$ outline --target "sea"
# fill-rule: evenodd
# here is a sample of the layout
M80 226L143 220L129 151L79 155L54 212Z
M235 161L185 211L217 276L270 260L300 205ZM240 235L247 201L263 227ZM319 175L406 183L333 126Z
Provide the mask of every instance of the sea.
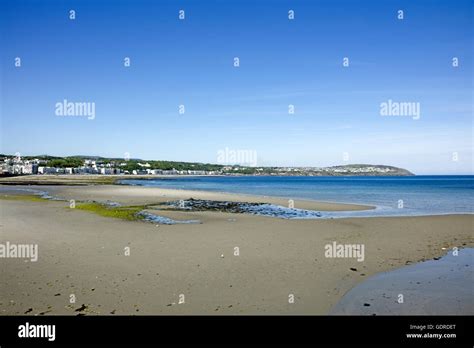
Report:
M362 211L328 212L322 212L322 217L329 218L385 216L413 216L455 214L472 214L474 205L474 176L468 175L451 176L403 176L399 177L377 176L364 177L360 176L329 177L273 176L188 176L139 180L141 179L129 179L121 180L120 184L157 187L173 189L198 190L275 197L281 197L293 201L297 209L299 200L312 200L324 202L351 203L375 206L375 209Z

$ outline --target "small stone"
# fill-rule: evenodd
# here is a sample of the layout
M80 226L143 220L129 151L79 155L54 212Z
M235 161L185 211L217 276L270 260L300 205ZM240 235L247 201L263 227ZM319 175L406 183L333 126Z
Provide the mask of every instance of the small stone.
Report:
M77 312L83 311L88 308L87 307L85 304L84 304L82 304L82 306L74 310Z

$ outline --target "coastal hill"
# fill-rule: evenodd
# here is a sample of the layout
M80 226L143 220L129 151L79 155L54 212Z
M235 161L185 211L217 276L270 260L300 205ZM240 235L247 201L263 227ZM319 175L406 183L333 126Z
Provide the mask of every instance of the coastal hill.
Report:
M143 175L269 175L292 176L408 176L415 175L406 169L386 165L356 164L341 165L328 167L285 167L249 166L234 164L215 164L191 162L164 161L123 158L107 158L95 156L78 156L60 157L44 155L34 156L4 155L0 154L0 175L6 176L28 174L94 174L115 175L120 174Z
M324 170L345 174L356 175L365 175L363 176L372 175L380 175L407 176L411 176L416 175L411 172L405 169L392 166L382 165L358 164L349 164L351 165L336 166L324 168Z

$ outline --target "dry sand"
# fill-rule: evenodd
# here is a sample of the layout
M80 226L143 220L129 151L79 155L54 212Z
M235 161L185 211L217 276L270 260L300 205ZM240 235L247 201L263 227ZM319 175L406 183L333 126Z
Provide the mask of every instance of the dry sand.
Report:
M57 201L0 200L0 242L39 244L39 261L33 262L11 258L1 260L0 308L3 315L36 314L254 314L327 314L345 293L368 276L419 261L443 255L446 248L472 246L474 217L470 215L448 215L444 216L290 220L251 215L214 212L168 212L162 214L177 219L199 219L203 224L161 225L139 221L127 221L99 216L93 213L69 208L69 203ZM73 187L60 186L40 188L65 199L86 200L109 200L129 204L140 204L187 198L268 202L286 204L286 200L225 194L110 185ZM323 246L334 241L340 243L365 244L365 260L325 258ZM364 209L369 207L324 203L295 201L295 207L320 210ZM76 303L70 304L70 294L75 294ZM124 255L125 247L130 247L130 256ZM184 303L179 304L180 293L184 295ZM234 256L235 247L239 248L240 256ZM295 299L294 303L288 303L291 293Z

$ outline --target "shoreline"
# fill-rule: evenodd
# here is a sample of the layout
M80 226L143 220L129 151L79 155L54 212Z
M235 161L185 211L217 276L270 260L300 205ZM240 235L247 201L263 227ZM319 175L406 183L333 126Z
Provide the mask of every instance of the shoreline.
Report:
M217 177L221 178L236 177L316 177L320 178L367 177L373 178L373 177L396 178L405 177L409 178L418 177L424 175L366 175L368 174L360 175L265 175L243 174L228 174L224 175L210 174L197 175L189 174L141 174L137 175L123 174L32 174L24 175L0 176L0 185L9 185L13 186L20 185L55 185L59 186L64 185L88 185L92 184L105 185L119 185L118 180L136 180L171 179L182 178Z
M349 215L336 216L338 215L333 215L313 217L313 218L324 219L370 218L375 217L391 218L402 217L419 217L442 216L474 215L474 212L456 212L430 213L411 214L401 215L367 215L365 216L351 215L349 213L366 212L374 211L385 208L380 206L364 205L344 202L322 201L317 200L295 198L294 201L298 203L299 207L294 207L298 210L306 210L317 213L316 210L332 214L345 213ZM271 196L206 190L195 190L172 188L163 188L155 186L145 186L137 185L117 184L117 186L129 187L145 189L153 189L175 193L168 196L188 200L183 197L188 197L191 201L196 197L200 197L204 194L210 194L212 199L219 199L224 202L233 202L242 204L259 202L285 208L283 204L288 203L288 198L280 196ZM45 189L49 189L55 191L62 191L55 186L42 185L38 186L30 185L26 186L22 185L8 186L10 185L2 186L0 183L0 191L10 191L31 192L36 195L42 196L42 193L46 193L47 199L60 200L66 201L68 199L49 196ZM74 185L58 185L62 188L78 188ZM119 202L112 202L108 199L104 202L96 202L102 204L113 204ZM88 185L86 186L96 187L100 185ZM293 219L302 219L305 217L296 217ZM209 204L215 201L209 200ZM163 203L162 199L159 203Z
M191 178L214 177L229 178L234 176L224 175L165 175L161 174L153 175L105 175L93 174L87 175L71 174L63 175L28 175L5 178L0 178L0 187L40 186L44 188L52 186L64 187L85 186L124 186L139 187L151 189L174 190L183 193L180 199L187 199L183 197L189 192L188 199L208 193L217 195L219 200L239 201L253 203L258 200L283 207L290 207L290 201L297 202L300 206L295 208L310 210L318 210L329 213L321 217L332 219L339 218L356 218L406 216L433 216L456 215L474 214L471 208L460 209L452 206L448 209L427 210L418 208L396 209L391 202L370 202L359 200L346 201L326 199L320 200L316 198L291 196L282 193L274 195L258 194L250 192L233 192L225 191L225 187L221 187L222 190L212 190L205 188L195 188L165 187L158 185L137 184L129 181L168 180L172 181L176 179ZM257 177L254 175L236 175L236 177ZM389 178L394 176L387 175L379 178ZM365 177L356 175L342 177ZM285 176L266 176L270 177L287 177ZM325 178L332 178L331 175Z
M348 211L368 210L372 210L377 209L377 206L366 204L361 204L345 202L328 201L314 200L305 198L293 197L276 196L262 195L246 193L237 193L225 191L219 191L192 189L194 190L187 189L169 188L165 188L168 190L175 190L185 192L196 192L200 193L203 192L215 193L224 196L246 197L252 201L253 201L257 198L264 200L269 200L267 199L278 201L282 203L285 202L288 206L288 200L291 199L296 202L308 202L308 205L312 203L316 203L324 205L330 205L339 206L341 210ZM135 185L118 183L118 182L113 185L119 185L136 187L155 188L164 189L157 186Z
M39 178L55 178L59 179L68 178L72 179L81 178L87 178L91 179L102 178L118 178L143 179L170 178L195 177L250 177L254 176L259 177L337 177L385 177L389 178L398 177L405 177L410 178L422 176L450 176L450 174L429 174L423 175L413 174L409 175L393 174L383 174L379 173L371 174L368 173L356 174L310 175L305 175L301 174L297 175L273 174L247 174L237 173L215 174L127 174L123 173L117 174L79 174L26 174L0 175L0 181L4 180L6 182L25 182L28 180L22 178L30 178L37 182ZM452 174L452 176L473 176L473 174Z
M26 262L20 259L5 259L5 297L1 304L3 315L38 314L128 314L146 315L159 314L325 314L350 290L370 276L443 255L446 249L472 247L474 243L471 229L474 219L473 215L455 215L412 217L385 217L326 219L284 219L248 214L213 211L163 211L159 214L173 220L200 220L200 224L156 224L101 216L89 211L70 209L68 201L41 200L37 201L0 199L2 239L12 242L39 244L39 262ZM47 192L67 199L121 202L128 205L164 202L179 199L189 199L189 191L118 185L92 185L88 186L49 186ZM353 258L326 258L324 246L333 242L351 244L364 243L366 252L363 263ZM208 192L191 191L196 198L209 199L238 197ZM77 296L78 302L72 306L67 300L71 292ZM178 304L178 294L186 294L186 304ZM288 304L288 294L295 294L295 303ZM322 207L321 203L305 202L313 207ZM130 247L130 256L124 256L124 247ZM329 206L329 210L349 207ZM236 246L241 254L234 255Z
M145 191L147 194L142 196L149 196L152 191L158 192L159 202L164 203L162 197L166 197L187 200L202 197L207 200L214 201L220 201L235 202L243 204L248 203L266 203L274 205L278 207L288 207L289 201L289 197L261 195L246 193L239 193L223 191L216 191L200 189L163 188L159 186L136 185L130 184L122 184L118 183L110 185L91 184L79 185L69 185L65 183L60 185L51 185L47 184L41 185L2 185L0 180L0 190L25 191L31 191L44 192L44 190L49 190L53 192L67 192L71 189L79 187L89 187L93 188L104 187L127 187ZM312 211L319 211L329 213L318 218L323 219L369 218L374 217L382 217L386 218L397 217L419 217L442 216L470 215L474 215L474 212L455 211L445 212L400 214L383 214L377 215L369 213L373 211L385 210L388 207L375 205L330 201L324 201L293 197L292 199L295 205L295 209L300 209ZM149 204L151 202L144 200Z
M164 202L174 199L183 199L196 198L208 200L255 203L266 203L278 205L285 207L288 206L288 198L284 197L255 195L250 194L201 190L194 190L133 185L116 184L114 185L88 185L84 186L66 185L27 185L3 186L9 190L31 190L46 191L55 196L61 196L67 200L74 199L74 195L78 198L91 197L91 194L85 196L80 193L71 193L77 188L83 188L106 200L107 195L111 192L118 192L122 191L125 194L117 195L119 203L127 204L131 202L136 203L143 203ZM341 211L363 211L376 209L376 206L349 203L320 201L305 199L293 199L295 208L302 209L328 211L334 212ZM0 183L0 191L3 189ZM124 188L123 190L113 188Z

